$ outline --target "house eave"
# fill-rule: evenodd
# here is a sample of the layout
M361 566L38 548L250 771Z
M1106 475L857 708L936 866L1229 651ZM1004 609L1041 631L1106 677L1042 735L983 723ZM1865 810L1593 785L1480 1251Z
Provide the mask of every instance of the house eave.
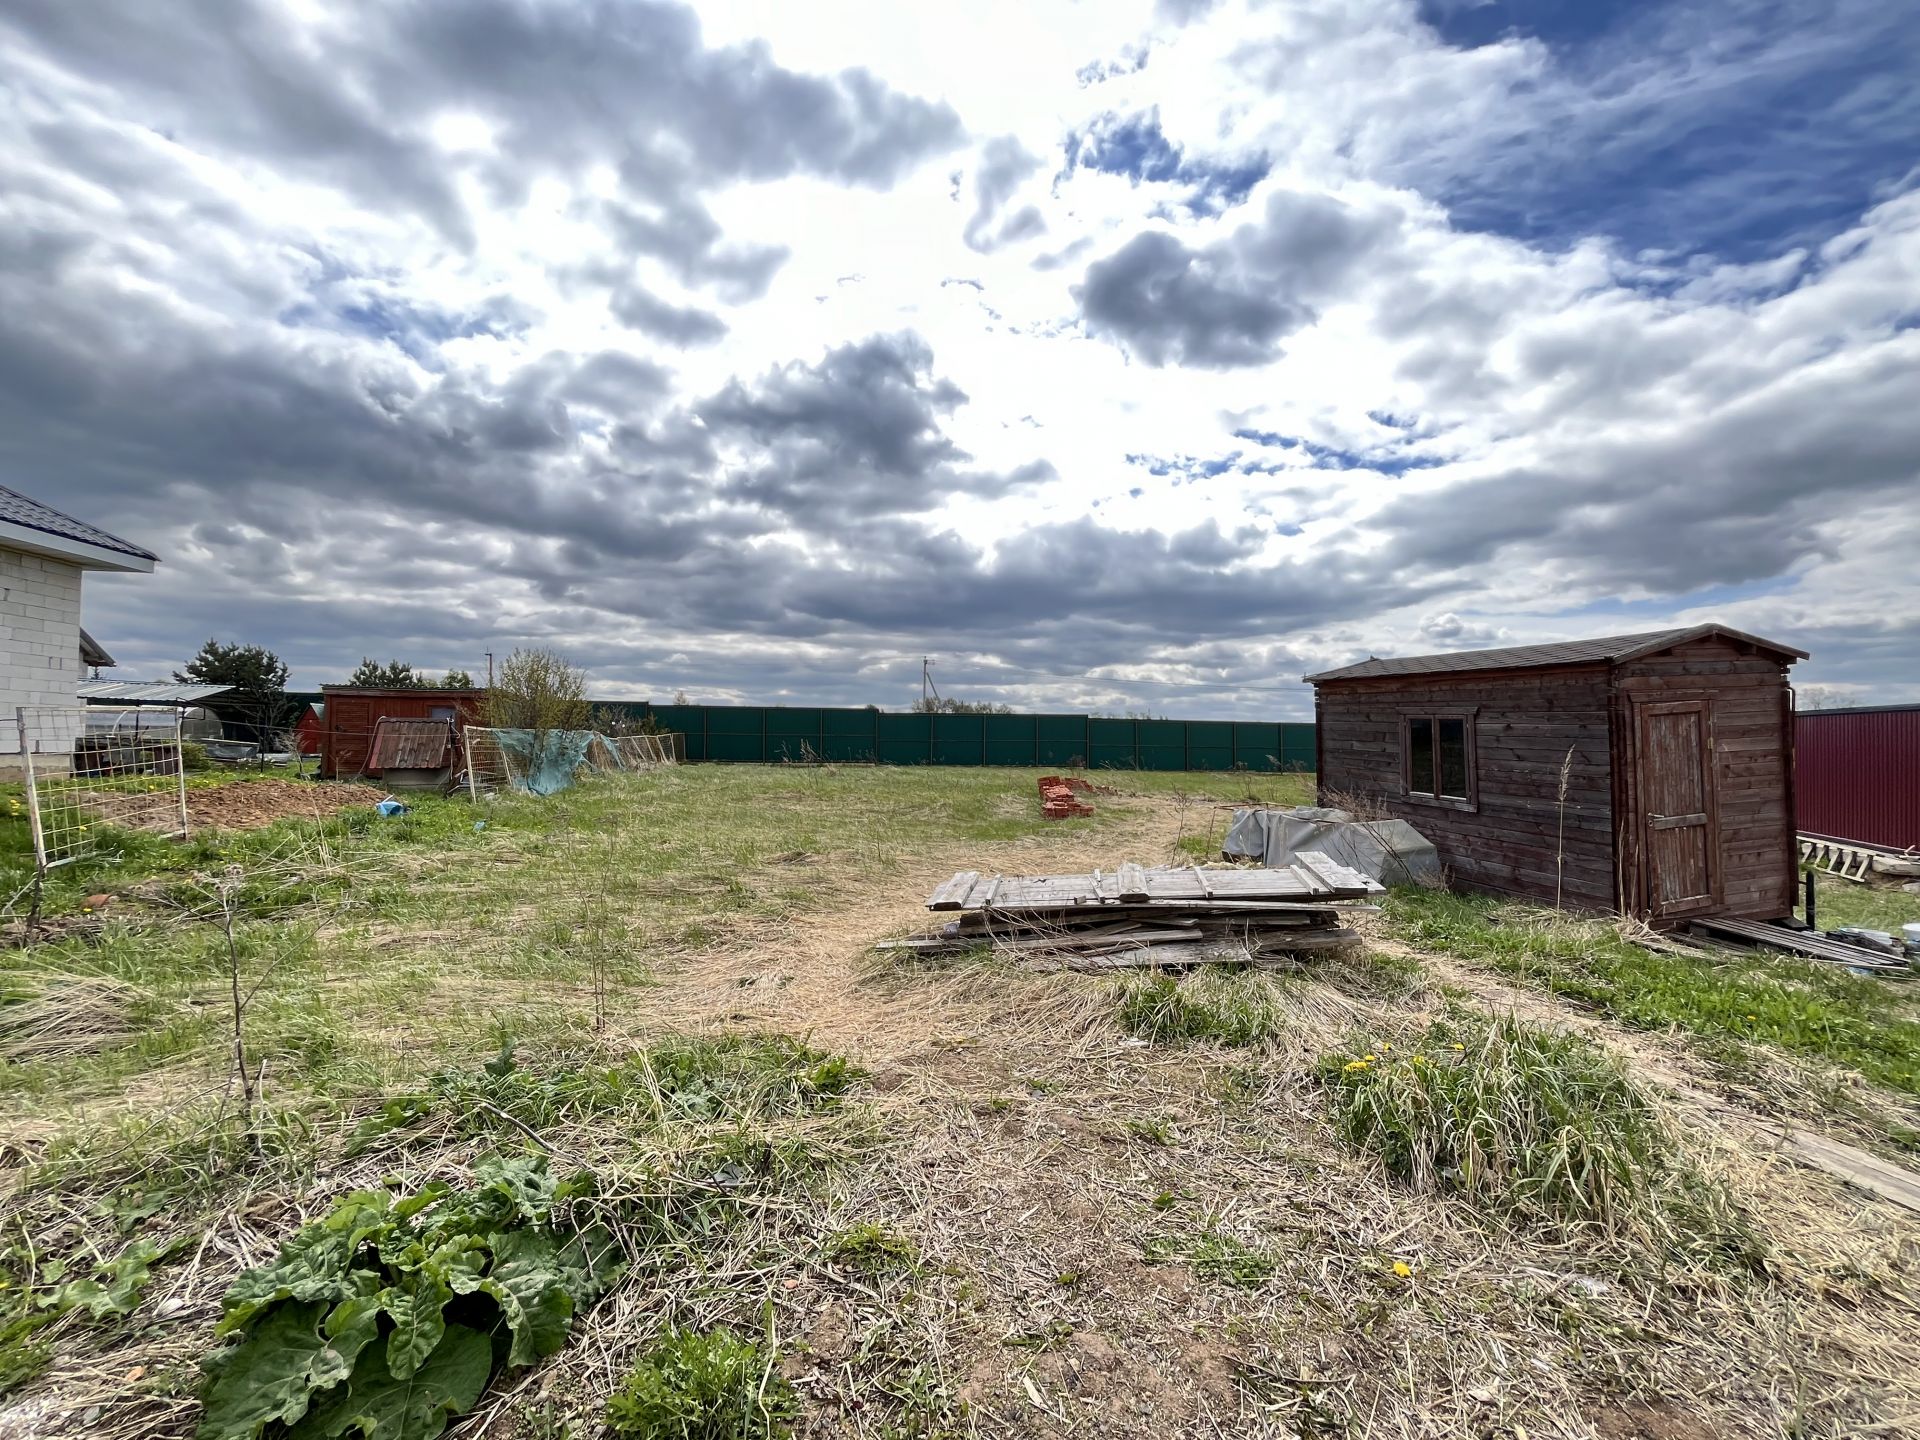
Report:
M0 521L0 547L63 561L83 570L131 573L152 573L155 567L154 558L138 556L5 521Z

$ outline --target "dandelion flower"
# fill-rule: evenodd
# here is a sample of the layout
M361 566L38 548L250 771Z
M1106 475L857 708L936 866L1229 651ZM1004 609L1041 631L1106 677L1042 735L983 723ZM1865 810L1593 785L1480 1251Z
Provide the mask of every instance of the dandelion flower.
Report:
M1450 1047L1453 1051L1463 1051L1465 1047L1461 1042L1453 1042Z
M1373 1053L1368 1053L1363 1057L1366 1062L1371 1062L1375 1061L1376 1057Z
M1412 1276L1412 1267L1406 1262L1402 1260L1396 1260L1392 1267L1393 1272L1398 1278L1406 1279Z
M1343 1068L1345 1072L1350 1073L1367 1069L1368 1067L1365 1061L1353 1060L1346 1063Z

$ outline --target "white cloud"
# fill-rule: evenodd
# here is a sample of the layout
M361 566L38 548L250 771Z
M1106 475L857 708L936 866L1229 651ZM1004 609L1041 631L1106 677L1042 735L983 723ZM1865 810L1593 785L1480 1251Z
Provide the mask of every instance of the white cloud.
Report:
M90 587L90 624L133 669L164 671L215 628L276 643L310 684L374 650L437 667L539 636L576 648L610 689L900 702L926 648L949 654L946 684L1028 702L1267 714L1305 708L1289 677L1358 654L1510 642L1717 616L1815 649L1807 676L1899 693L1898 652L1919 650L1920 572L1920 416L1909 399L1920 361L1920 190L1895 186L1826 234L1737 259L1629 245L1607 234L1494 234L1462 223L1487 195L1540 196L1542 167L1574 166L1724 92L1839 53L1835 38L1798 57L1741 18L1695 57L1697 93L1634 34L1576 64L1536 39L1452 49L1399 1L1200 7L1012 3L941 10L842 3L623 6L614 35L592 30L612 12L552 0L546 54L505 6L420 5L407 22L258 3L230 27L76 28L63 6L26 5L0 28L17 103L0 117L1 480L125 531L163 553L160 576ZM913 336L898 382L853 381L846 369L874 336ZM674 54L673 97L646 94L602 53L640 64ZM1099 132L1111 149L1066 173L1067 138ZM920 446L897 465L887 424L919 425ZM1849 6L1834 27L1857 40L1872 16ZM811 429L771 435L766 406Z

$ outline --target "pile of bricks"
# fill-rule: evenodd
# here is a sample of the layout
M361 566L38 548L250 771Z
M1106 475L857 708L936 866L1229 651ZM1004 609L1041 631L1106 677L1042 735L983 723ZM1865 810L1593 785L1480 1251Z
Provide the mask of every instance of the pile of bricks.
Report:
M1041 800L1041 817L1050 820L1090 816L1094 813L1093 806L1076 799L1076 793L1090 793L1093 788L1086 780L1056 776L1043 776L1037 782Z

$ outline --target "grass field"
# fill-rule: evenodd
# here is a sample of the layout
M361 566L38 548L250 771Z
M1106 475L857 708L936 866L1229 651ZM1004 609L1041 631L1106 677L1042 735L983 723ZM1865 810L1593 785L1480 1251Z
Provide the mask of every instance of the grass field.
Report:
M1115 982L978 956L946 966L887 961L870 946L925 922L924 895L957 868L1029 873L1198 858L1217 851L1228 801L1306 799L1308 777L1110 775L1093 819L1042 823L1031 771L692 766L589 783L551 799L425 800L391 821L361 810L169 843L112 835L97 858L54 875L43 901L51 938L0 953L0 1137L9 1182L0 1264L0 1434L191 1435L206 1413L219 1434L332 1433L378 1411L373 1435L436 1433L446 1396L454 1435L1713 1435L1894 1433L1920 1412L1919 1222L1750 1143L1668 1081L1711 1077L1729 1101L1897 1148L1907 1142L1918 1026L1904 991L1776 961L1704 962L1638 948L1601 925L1450 897L1397 896L1371 925L1372 956L1283 972ZM15 895L30 869L21 822L0 813L0 885ZM298 1236L296 1258L231 1293L229 1288ZM487 1276L435 1256L492 1255ZM233 1345L207 1389L200 1361Z

